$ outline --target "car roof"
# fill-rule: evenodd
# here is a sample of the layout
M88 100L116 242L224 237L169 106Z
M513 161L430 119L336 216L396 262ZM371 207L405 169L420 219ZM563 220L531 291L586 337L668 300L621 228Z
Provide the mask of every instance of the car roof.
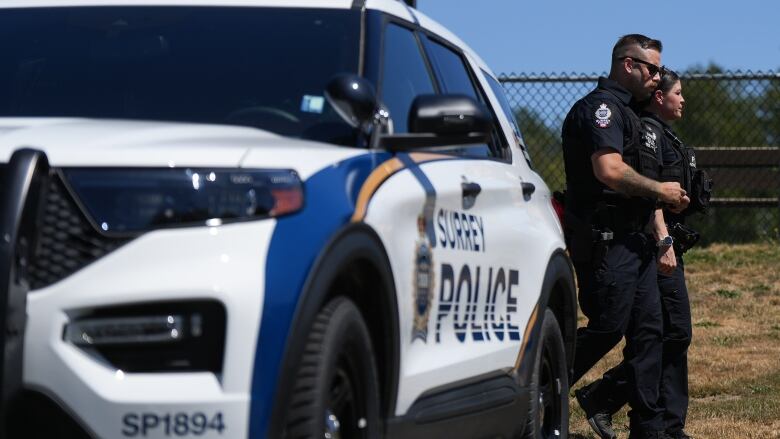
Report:
M218 7L222 6L231 7L273 6L284 7L313 7L346 9L352 6L353 0L3 0L0 4L0 8L58 7L101 6L213 6Z
M400 0L3 0L0 4L0 9L13 8L75 7L102 6L190 6L241 7L307 7L345 9L360 6L390 14L412 23L418 23L427 30L434 33L460 48L484 70L495 77L487 65L472 49L446 28L426 15L408 6Z

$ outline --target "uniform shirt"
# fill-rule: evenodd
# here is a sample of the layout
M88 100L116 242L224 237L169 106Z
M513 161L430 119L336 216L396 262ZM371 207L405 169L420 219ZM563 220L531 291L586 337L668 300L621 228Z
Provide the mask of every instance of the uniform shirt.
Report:
M681 166L682 162L684 158L681 152L674 145L674 141L666 132L673 133L669 124L653 113L647 112L642 112L641 115L645 132L643 138L645 142L655 140L658 148L660 161L663 166ZM666 223L684 223L684 215L671 213L665 209L664 216ZM653 119L658 125L647 122L647 119Z
M611 148L622 155L627 141L638 138L641 133L641 123L638 116L630 107L632 96L630 92L612 79L600 77L597 88L575 103L567 115L562 128L562 143L567 186L566 208L579 216L592 212L608 188L595 177L591 160L593 153L604 148Z

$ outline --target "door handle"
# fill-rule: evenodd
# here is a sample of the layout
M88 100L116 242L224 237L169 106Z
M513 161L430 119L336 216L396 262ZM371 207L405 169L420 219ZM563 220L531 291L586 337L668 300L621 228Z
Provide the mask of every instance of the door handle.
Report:
M471 208L475 204L476 198L481 192L481 187L479 184L472 182L461 182L462 192L462 206L464 210Z
M527 182L522 182L521 185L523 195L526 199L530 198L535 191L535 185L531 183Z

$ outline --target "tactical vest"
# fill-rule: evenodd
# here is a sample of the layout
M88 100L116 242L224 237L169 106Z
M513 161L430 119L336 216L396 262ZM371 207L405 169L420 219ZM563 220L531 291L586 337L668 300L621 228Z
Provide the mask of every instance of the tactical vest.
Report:
M608 189L602 192L601 201L594 214L594 224L607 227L614 232L618 232L622 230L641 231L649 221L655 208L656 200L648 197L629 197ZM656 151L644 145L644 130L640 118L626 106L624 114L630 129L623 132L623 145L622 160L643 176L658 181L660 177L660 165Z
M565 203L566 215L577 220L565 220L572 234L576 228L574 223L582 225L579 235L590 244L592 227L600 230L607 229L616 233L643 231L655 209L656 199L648 197L629 196L615 191L601 183L590 185L584 173L567 174L567 188L565 194ZM642 151L642 124L638 115L618 100L607 90L598 90L589 97L591 101L609 101L614 104L613 111L619 111L625 124L622 135L622 160L643 176L656 180L659 178L660 164L653 151ZM576 129L571 130L566 128L577 127L577 113L572 111L567 115L562 134L564 146L564 160L569 161L572 168L582 167L586 164L590 167L590 155L578 155L583 151L590 151L586 137ZM566 149L566 145L573 145L579 147Z
M642 121L653 125L661 130L669 141L677 156L677 160L670 164L663 164L660 175L660 181L669 182L678 182L687 193L691 201L690 206L683 212L687 215L698 212L706 213L709 207L713 184L712 180L705 171L697 168L695 152L693 148L686 146L670 129L651 117L643 117Z
M659 180L661 169L658 157L657 150L658 145L661 139L654 139L647 137L650 135L643 128L640 118L636 114L631 111L625 111L628 117L635 128L629 133L624 133L624 138L623 161L643 176L655 180Z

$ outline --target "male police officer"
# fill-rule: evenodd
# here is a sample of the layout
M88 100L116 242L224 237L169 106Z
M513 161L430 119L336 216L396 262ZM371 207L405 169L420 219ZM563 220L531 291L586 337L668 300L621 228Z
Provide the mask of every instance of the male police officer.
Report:
M662 317L656 277L656 241L644 231L655 214L657 201L683 209L689 200L678 182L658 182L659 163L657 151L643 145L640 119L628 104L648 99L659 82L661 42L634 33L620 38L613 49L609 78L599 78L598 87L574 105L564 121L562 136L567 183L565 219L570 250L578 278L580 307L589 319L588 326L579 329L572 382L575 382L626 335L626 346L623 352L630 384L631 438L664 438L661 414L658 404L660 372Z

